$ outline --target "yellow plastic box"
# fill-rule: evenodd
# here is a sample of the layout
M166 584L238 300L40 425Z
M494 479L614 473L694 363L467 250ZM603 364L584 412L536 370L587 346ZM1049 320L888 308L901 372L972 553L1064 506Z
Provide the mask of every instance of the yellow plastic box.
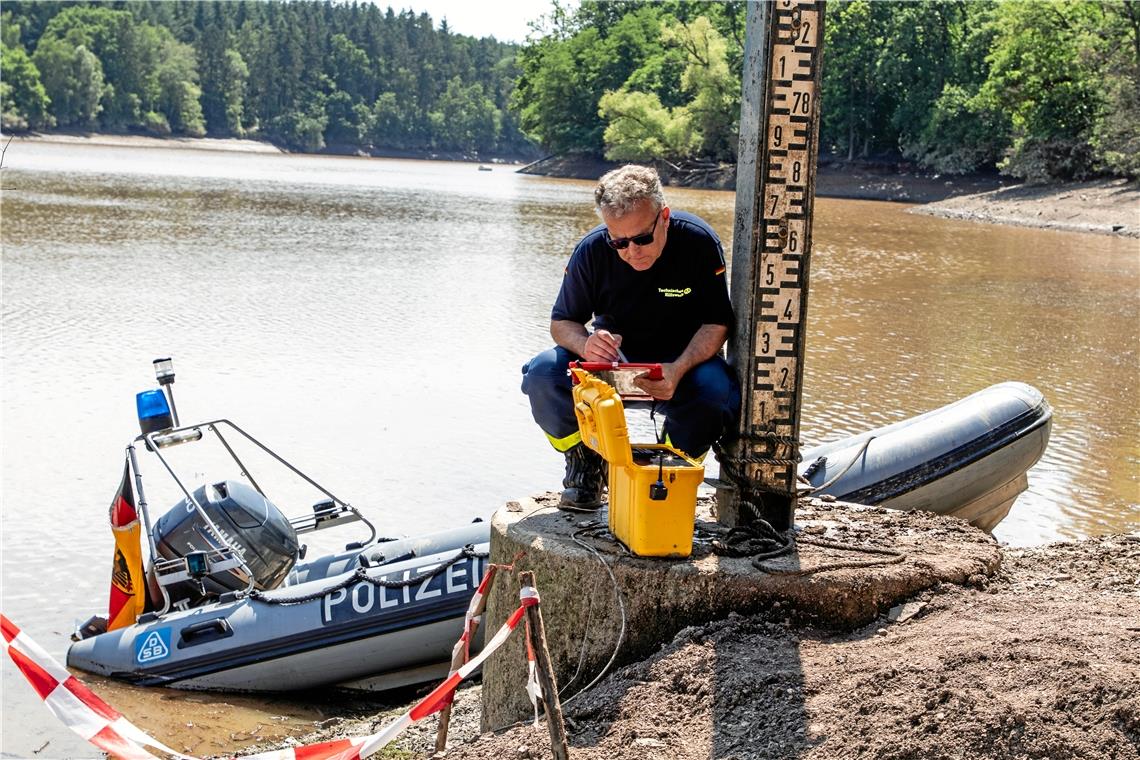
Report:
M634 555L658 557L686 557L691 555L697 490L704 477L704 466L671 446L660 444L631 444L621 398L611 386L583 370L571 368L577 382L573 388L576 416L584 443L596 451L609 463L609 529ZM653 488L659 477L665 488L663 493ZM664 498L651 498L653 491Z

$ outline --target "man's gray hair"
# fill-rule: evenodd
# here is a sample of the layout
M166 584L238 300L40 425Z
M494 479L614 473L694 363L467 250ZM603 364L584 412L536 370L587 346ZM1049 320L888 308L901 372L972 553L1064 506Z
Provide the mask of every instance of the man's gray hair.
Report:
M595 190L594 196L597 213L619 218L630 212L640 201L649 200L657 212L666 204L659 176L654 168L628 164L605 174L601 177Z

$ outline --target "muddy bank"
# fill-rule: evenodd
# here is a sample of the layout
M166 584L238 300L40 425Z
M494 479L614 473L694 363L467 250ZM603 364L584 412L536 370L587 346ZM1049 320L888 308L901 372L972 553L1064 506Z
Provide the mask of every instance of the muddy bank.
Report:
M821 156L817 178L817 196L924 204L913 211L949 218L1052 229L1140 237L1140 182L1112 179L1031 187L995 174L952 176L925 174L905 163L843 160ZM727 164L704 164L695 162L677 166L660 160L655 164L668 185L735 191L735 166ZM621 163L573 154L548 157L520 169L525 173L592 180Z
M962 177L948 177L919 173L905 163L874 161L846 161L831 157L820 157L817 179L817 195L825 197L919 203L928 203L956 196L984 192L1012 184L1010 180L996 175L974 175ZM658 160L653 163L667 185L736 191L736 165L697 161L678 164ZM521 173L588 180L593 180L625 163L605 161L596 156L580 154L559 154L541 159L520 169Z
M1048 186L1033 186L1019 185L994 189L974 195L951 198L917 208L913 212L948 218L1053 229L1140 237L1140 182L1120 179L1110 179Z
M1003 567L991 578L974 578L970 586L943 584L918 595L891 620L889 614L856 631L837 633L796 626L778 610L686 628L648 659L623 667L566 706L571 753L576 760L753 759L795 757L816 760L847 758L1140 758L1140 535L1128 534L1005 552ZM520 724L496 733L478 734L479 686L459 692L447 759L550 757L546 729ZM401 736L390 757L428 757L433 749L435 724L430 718ZM310 741L371 733L402 709L360 720L332 722L304 739Z

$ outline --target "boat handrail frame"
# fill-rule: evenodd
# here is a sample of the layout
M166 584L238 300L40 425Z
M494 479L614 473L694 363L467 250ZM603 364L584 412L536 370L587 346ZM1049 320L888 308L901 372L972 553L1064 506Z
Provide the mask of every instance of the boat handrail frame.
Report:
M218 570L240 567L247 579L247 587L241 594L251 593L254 586L254 574L242 558L241 553L215 524L162 453L162 448L201 440L203 427L213 433L257 492L268 500L267 496L220 430L221 426L227 427L246 439L283 466L330 499L333 503L338 519L299 518L298 522L290 521L295 528L312 520L312 527L302 528L302 533L351 521L363 522L370 530L370 537L360 547L371 545L378 536L375 526L359 510L337 496L238 425L225 417L141 434L126 447L135 476L136 490L139 494L138 507L142 515L152 561L157 564L162 561L158 553L142 481L135 444L144 442L148 451L156 456L202 520L208 530L220 544L212 553L222 552L222 563L214 566ZM158 576L164 602L160 617L170 610L171 601L165 585L181 580L181 573L169 573Z

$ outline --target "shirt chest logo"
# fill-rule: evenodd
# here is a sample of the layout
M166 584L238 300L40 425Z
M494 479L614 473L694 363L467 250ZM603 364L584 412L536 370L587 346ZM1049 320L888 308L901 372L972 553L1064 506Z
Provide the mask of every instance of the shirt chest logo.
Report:
M667 288L659 287L657 292L667 298L681 298L691 293L693 288Z

